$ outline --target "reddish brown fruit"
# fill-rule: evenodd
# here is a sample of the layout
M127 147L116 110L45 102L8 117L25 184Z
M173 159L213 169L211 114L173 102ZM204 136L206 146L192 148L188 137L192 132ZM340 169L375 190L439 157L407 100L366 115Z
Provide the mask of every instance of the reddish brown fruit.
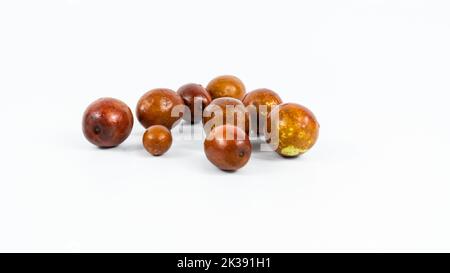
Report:
M210 81L206 88L210 95L212 99L223 97L230 97L235 98L240 100L244 97L245 93L245 87L242 81L238 78L234 76L227 75L217 77Z
M247 134L242 130L235 126L229 125L223 125L214 128L204 142L204 150L208 160L220 169L227 171L234 171L246 165L250 158L252 150L252 146Z
M320 126L312 112L305 107L294 103L286 103L275 107L270 114L267 122L269 134L267 139L270 143L276 152L285 157L295 157L306 152L314 145L317 140Z
M270 113L271 109L277 105L282 103L280 96L275 92L269 89L261 88L263 89L257 89L246 94L243 99L243 103L249 111L252 111L256 114L256 118L253 118L252 121L255 120L257 124L252 124L252 129L254 128L259 133L264 133L268 113ZM249 107L254 107L253 110L249 109Z
M137 118L142 125L147 128L153 125L162 125L170 129L174 126L174 125L182 116L184 104L180 96L175 92L173 90L160 88L161 89L154 89L149 91L142 96L138 102L136 109ZM175 111L174 116L172 116L172 111L176 107L181 107Z
M88 141L99 147L113 147L120 144L130 135L133 125L133 116L129 107L122 101L112 98L102 98L95 101L88 106L83 115L82 128L84 135Z
M184 120L193 124L199 122L202 118L202 111L208 106L212 99L210 95L202 85L192 83L190 84L186 84L179 88L177 92L179 96L183 99L184 104L189 108L191 114L185 112L183 116Z
M203 125L207 135L215 127L221 125L228 124L236 126L242 129L248 134L249 132L249 117L248 112L243 103L239 100L232 98L226 97L214 99L204 110L203 115Z
M155 156L161 155L168 151L171 146L172 142L172 137L171 133L165 126L159 125L155 125L148 128L145 132L142 139L144 147L149 153Z

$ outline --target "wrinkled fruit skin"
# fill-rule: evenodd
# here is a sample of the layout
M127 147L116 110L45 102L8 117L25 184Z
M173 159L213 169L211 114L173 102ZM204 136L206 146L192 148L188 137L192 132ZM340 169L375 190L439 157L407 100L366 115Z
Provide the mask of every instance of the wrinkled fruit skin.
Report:
M183 118L186 121L192 124L197 123L202 119L202 112L210 103L212 99L210 95L202 85L192 83L184 85L178 89L177 93L182 99L184 103L190 110L190 116L188 113L184 113ZM195 103L196 99L199 102ZM198 115L194 116L195 112Z
M204 150L208 160L221 170L228 171L235 171L244 166L249 160L253 149L247 134L243 130L231 125L222 125L224 126L219 126L213 129L210 134L206 139L204 143ZM229 133L230 139L226 138Z
M87 140L98 147L114 147L120 144L130 135L133 125L133 116L129 107L123 102L117 99L111 98L100 98L89 105L83 114L82 123L82 127L83 133Z
M155 156L161 155L168 151L171 146L172 142L172 136L170 131L165 126L159 125L155 125L148 128L145 132L142 139L144 148L151 154Z
M255 119L256 124L252 124L252 128L256 129L257 134L265 132L265 126L268 114L272 108L282 103L282 100L279 95L275 92L269 89L261 88L263 89L257 89L246 94L243 99L243 103L249 110L249 107L253 107L256 114L256 118L252 118L252 123ZM266 109L264 109L260 106L266 106Z
M214 99L204 110L203 115L203 125L207 135L210 133L209 127L211 130L216 126L208 126L208 122L215 124L216 119L221 122L217 124L219 125L230 124L238 127L243 130L248 134L249 132L249 115L247 110L244 105L240 100L234 98L226 97ZM227 111L227 106L234 107Z
M269 133L266 140L271 143L275 151L282 156L287 157L295 157L308 151L315 143L318 137L320 127L313 113L305 107L294 103L285 103L273 108L268 118L267 123ZM278 122L277 123L276 115L277 111L279 116ZM272 124L272 119L275 123Z
M184 108L180 108L181 112L172 118L171 114L172 110L175 106L184 107L184 104L180 96L174 91L169 89L168 89L161 88L155 89L149 91L142 96L138 102L136 109L137 118L142 125L147 128L153 125L162 125L170 129L171 129L176 122L182 117L182 112Z
M238 78L234 76L227 75L217 77L210 81L206 88L210 95L212 99L223 97L231 97L240 100L244 97L245 93L245 87L242 81Z

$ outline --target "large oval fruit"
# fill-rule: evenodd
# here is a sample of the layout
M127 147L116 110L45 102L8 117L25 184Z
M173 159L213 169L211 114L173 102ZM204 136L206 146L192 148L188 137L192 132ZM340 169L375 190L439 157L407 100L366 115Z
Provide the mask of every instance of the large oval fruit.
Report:
M111 98L100 98L89 105L83 115L82 124L82 128L84 135L88 141L97 146L102 147L113 147L118 145L124 141L130 134L133 126L133 116L129 107L123 102L117 99Z
M229 125L222 125L213 129L204 142L204 150L208 160L220 169L227 171L234 171L244 166L249 160L253 149L247 134L242 130L235 126Z
M319 132L319 124L311 111L305 107L294 103L286 103L275 107L272 110L267 121L268 131L267 141L268 141L277 153L285 157L294 157L306 152L316 143Z
M242 81L238 78L234 76L229 75L220 76L215 78L209 82L206 88L209 93L213 99L224 97L230 97L235 98L240 100L244 97L245 93L245 87Z
M182 116L184 109L184 103L180 96L174 91L170 89L158 88L149 91L142 96L138 102L136 109L137 118L142 125L147 128L153 125L162 125L170 130L174 125ZM181 108L174 110L174 114L172 111L177 106Z

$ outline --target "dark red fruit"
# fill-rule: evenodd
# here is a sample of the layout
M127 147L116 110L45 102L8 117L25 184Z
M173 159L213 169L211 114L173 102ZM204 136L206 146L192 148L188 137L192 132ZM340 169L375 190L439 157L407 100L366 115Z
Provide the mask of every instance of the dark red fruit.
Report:
M183 116L184 120L193 124L199 122L202 118L202 111L208 106L211 101L211 96L202 85L192 83L190 84L186 84L179 88L177 92L179 96L183 99L184 104L188 107L190 111L190 115L185 112Z
M82 126L84 136L93 144L100 147L113 147L118 145L124 141L130 134L133 126L133 116L129 107L122 101L112 98L102 98L95 101L88 106L83 115Z
M208 160L220 169L227 171L234 171L246 165L250 158L252 150L252 146L247 134L242 130L235 126L229 125L223 125L214 128L204 142L204 150Z

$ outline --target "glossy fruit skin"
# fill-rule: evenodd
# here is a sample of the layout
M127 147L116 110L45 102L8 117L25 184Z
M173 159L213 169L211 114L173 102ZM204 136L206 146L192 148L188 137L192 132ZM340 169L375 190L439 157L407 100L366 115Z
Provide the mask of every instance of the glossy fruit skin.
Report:
M307 108L301 105L293 103L285 103L274 107L268 117L267 124L269 133L267 136L267 141L271 143L275 151L282 156L287 157L295 157L306 152L316 143L319 133L320 126L314 114ZM279 116L278 121L276 120L277 111ZM274 120L274 124L270 123ZM270 129L274 127L274 131Z
M114 147L120 144L130 135L133 125L133 115L129 107L123 102L117 99L111 98L100 98L89 105L83 114L82 123L82 127L83 133L87 140L96 146L105 148Z
M190 116L186 112L183 116L183 119L188 122L192 124L197 123L202 119L202 114L203 110L209 105L212 99L210 95L202 85L193 83L192 83L181 86L177 92L182 99L185 105L190 109ZM195 103L196 100L199 100L199 102ZM196 117L193 115L197 113Z
M153 125L162 125L166 127L170 130L182 116L182 111L176 116L172 117L171 114L173 107L184 107L183 101L179 95L174 91L170 89L158 88L149 91L142 96L138 102L136 109L136 114L137 118L142 125L147 128Z
M235 126L229 125L223 125L214 128L204 142L204 150L208 160L220 169L226 171L236 171L246 165L250 158L252 150L252 146L247 134L242 130ZM232 137L226 138L228 133Z
M255 107L254 112L255 110L256 117L251 120L256 120L256 124L252 124L252 128L255 128L258 134L264 132L266 123L267 117L270 112L272 108L282 103L282 100L279 95L275 92L269 89L261 88L262 89L257 89L247 93L243 99L243 103L250 111L249 107ZM266 106L266 109L264 109L260 106Z
M249 125L249 116L248 112L243 103L239 100L234 98L228 97L224 97L215 99L204 109L202 122L207 135L209 134L209 126L206 126L209 121L215 123L213 119L218 119L221 125L228 124L236 126L242 129L248 134L250 126ZM227 111L227 106L233 107ZM212 129L216 126L212 126L210 128Z
M231 97L240 100L244 97L245 93L245 87L242 81L238 78L234 76L228 75L224 75L215 78L209 82L206 88L210 95L212 99L223 97Z
M171 146L172 142L172 136L170 130L164 126L160 125L153 125L146 130L144 134L142 139L144 148L151 154L155 156L158 156L163 154L169 150Z

